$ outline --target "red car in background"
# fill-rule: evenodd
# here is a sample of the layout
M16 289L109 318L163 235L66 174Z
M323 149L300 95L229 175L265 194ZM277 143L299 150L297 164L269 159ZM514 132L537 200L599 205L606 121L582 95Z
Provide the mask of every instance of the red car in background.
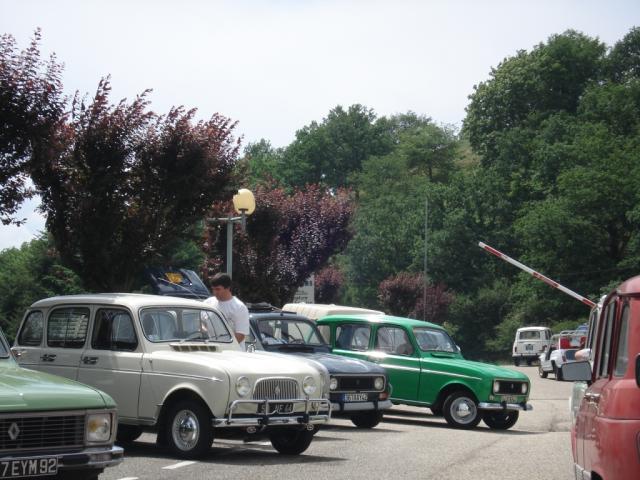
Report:
M588 381L588 387L577 409L576 421L572 428L572 446L576 479L587 480L623 480L640 479L640 275L626 281L606 297L601 310L592 351L593 366L587 361L569 363L561 367L561 374L565 380Z

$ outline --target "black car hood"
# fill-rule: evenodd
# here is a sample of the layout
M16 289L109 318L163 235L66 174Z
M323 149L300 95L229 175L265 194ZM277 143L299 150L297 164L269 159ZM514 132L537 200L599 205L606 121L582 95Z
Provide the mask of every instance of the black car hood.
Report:
M372 362L341 356L330 353L314 353L292 352L290 353L314 360L322 364L328 370L330 374L385 374L384 368Z

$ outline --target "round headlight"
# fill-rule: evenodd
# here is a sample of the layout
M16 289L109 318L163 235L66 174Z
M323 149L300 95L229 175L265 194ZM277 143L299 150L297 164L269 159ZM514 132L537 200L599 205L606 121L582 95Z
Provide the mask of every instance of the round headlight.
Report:
M493 382L493 391L494 393L498 393L500 388L500 382L496 380L496 381Z
M92 414L87 417L86 430L86 437L89 442L108 442L111 436L111 413L101 413L99 414Z
M236 390L239 396L244 397L250 394L251 390L251 384L248 378L243 376L237 379L236 384Z
M329 385L330 390L336 390L338 387L338 382L337 378L333 377L331 377Z
M374 388L377 390L382 390L384 387L385 382L383 377L376 377L374 381Z
M522 383L522 387L521 388L522 394L526 394L528 390L528 384L526 383Z
M303 390L305 394L310 396L311 395L316 391L316 382L314 378L310 376L308 376L304 378L302 386Z

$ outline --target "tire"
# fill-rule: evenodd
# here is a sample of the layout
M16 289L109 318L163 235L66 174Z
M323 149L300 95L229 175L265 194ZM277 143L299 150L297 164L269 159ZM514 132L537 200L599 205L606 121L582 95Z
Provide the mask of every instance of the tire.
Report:
M356 427L365 429L369 429L373 428L379 424L383 417L383 413L380 411L369 411L356 414L351 416L351 420Z
M560 369L558 367L556 370L556 374L555 379L558 381L563 381L563 377Z
M528 358L527 360L526 358L526 362L527 366L531 366L532 364L532 359Z
M514 366L516 366L516 367L520 365L520 359L517 357L515 357L514 360Z
M552 362L552 366L554 375L556 380L558 381L562 380L562 376L560 372L560 370L555 363L556 362Z
M211 422L212 418L208 408L200 402L192 400L185 400L177 403L169 409L163 428L163 440L170 451L179 458L194 459L201 457L209 451L214 437Z
M432 405L430 408L431 411L434 416L438 416L439 417L443 415L442 405L440 404L438 405Z
M481 419L481 415L476 401L471 394L464 391L458 390L449 395L445 400L443 406L443 414L448 424L452 427L460 429L470 429L477 426Z
M270 436L270 440L272 445L279 453L287 455L298 455L304 452L310 445L314 435L314 431L305 429L284 427L276 429Z
M512 427L517 421L519 417L519 411L515 411L499 412L488 412L484 413L483 418L484 423L491 429L498 430L506 430Z
M136 440L140 437L143 432L142 426L119 424L117 434L116 443L123 444L127 444L132 442Z
M538 368L538 373L541 378L547 378L549 373L543 370L541 365L539 365Z

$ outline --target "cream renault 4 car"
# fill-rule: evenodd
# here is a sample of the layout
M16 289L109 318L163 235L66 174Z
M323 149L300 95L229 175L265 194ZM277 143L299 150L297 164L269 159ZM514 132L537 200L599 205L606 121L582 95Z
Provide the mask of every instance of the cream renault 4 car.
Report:
M314 425L329 422L331 405L328 399L328 373L311 361L263 352L243 353L220 312L201 302L173 297L135 294L96 294L54 297L35 302L27 311L18 332L13 350L23 366L73 379L103 390L117 401L119 418L118 437L120 442L134 441L145 429L156 430L158 442L180 458L197 458L209 450L215 436L249 438L268 437L276 450L285 454L299 454L306 450L313 438Z

